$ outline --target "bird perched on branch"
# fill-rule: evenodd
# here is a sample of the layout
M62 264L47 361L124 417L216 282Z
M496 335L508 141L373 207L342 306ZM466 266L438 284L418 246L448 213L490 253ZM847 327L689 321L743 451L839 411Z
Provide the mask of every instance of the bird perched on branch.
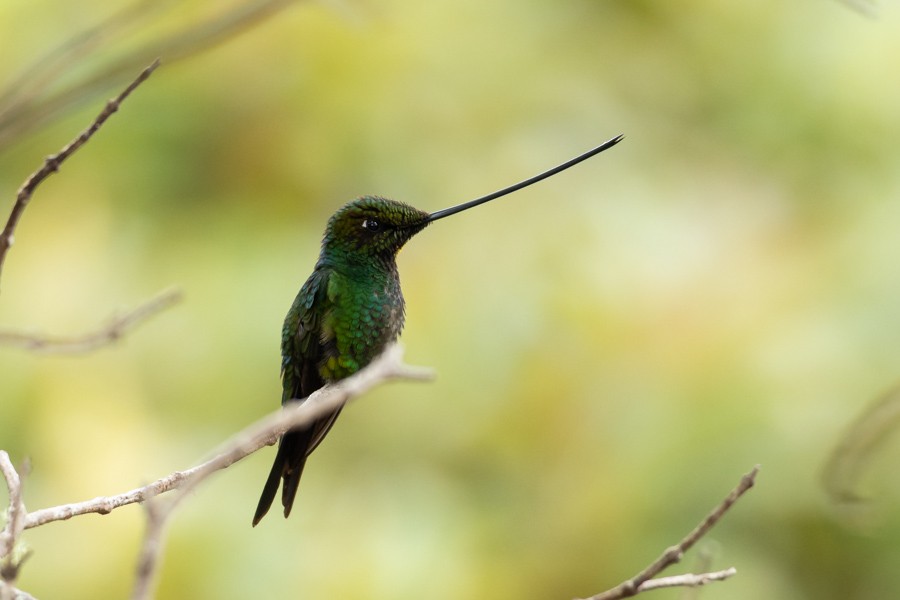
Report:
M324 385L348 377L367 365L399 336L404 322L404 304L395 257L408 240L433 222L521 189L564 170L618 143L623 137L618 136L601 145L550 170L486 196L433 213L424 212L406 204L377 196L365 196L347 203L329 219L315 268L300 290L287 314L282 331L282 405L302 401ZM253 520L254 527L267 514L282 482L282 502L285 517L289 516L307 459L331 429L340 412L339 408L306 425L290 430L281 438L276 456L263 490Z

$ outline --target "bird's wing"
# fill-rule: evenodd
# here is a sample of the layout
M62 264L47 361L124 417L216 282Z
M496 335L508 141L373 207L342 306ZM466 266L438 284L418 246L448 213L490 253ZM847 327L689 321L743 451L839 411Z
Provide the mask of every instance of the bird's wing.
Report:
M317 268L303 285L286 317L282 332L282 405L295 401L302 402L325 383L318 366L326 356L331 342L323 332L323 323L333 307L333 302L328 293L330 270ZM340 412L340 408L317 419L307 426L291 429L282 436L277 454L259 501L253 521L254 526L260 521L270 508L278 489L279 479L283 480L282 503L286 518L290 513L307 457L318 445L330 429Z
M322 332L322 322L332 307L327 291L330 271L317 268L303 285L286 317L282 333L282 405L295 401L302 401L325 384L318 367L324 357L325 349ZM285 517L290 513L307 457L318 445L330 429L341 410L338 409L318 418L307 426L291 429L282 437L276 458L257 510L256 523L265 514L277 490L279 475L283 480L282 501Z
M282 361L283 404L295 399L304 399L325 384L319 369L322 360L334 351L333 332L324 332L324 327L335 301L334 286L329 286L333 271L317 268L301 289L285 323L282 346ZM314 421L305 442L305 456L313 452L331 428L340 413L338 409Z
M305 398L325 384L317 368L323 357L323 346L321 338L321 324L325 313L331 310L330 301L327 296L329 272L317 269L302 286L285 320L282 333L282 381L283 389L282 404Z

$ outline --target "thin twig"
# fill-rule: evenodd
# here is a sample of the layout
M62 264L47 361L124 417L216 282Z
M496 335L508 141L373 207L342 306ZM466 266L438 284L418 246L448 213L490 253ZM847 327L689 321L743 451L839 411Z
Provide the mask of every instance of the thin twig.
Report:
M113 496L95 498L87 501L42 509L29 513L25 519L24 528L28 529L90 513L106 514L119 507L138 502L143 502L157 495L179 488L187 491L214 472L228 467L265 446L274 444L279 436L288 429L312 422L316 418L357 397L380 383L394 379L427 380L433 377L430 370L408 366L402 363L402 349L394 344L367 367L351 377L337 384L327 386L313 394L304 402L270 414L235 435L215 452L213 458L186 470L174 472L148 485Z
M89 126L59 152L46 158L43 165L30 176L19 189L16 200L5 227L0 236L0 273L2 273L3 264L9 249L13 245L15 230L19 221L35 190L47 177L58 170L62 163L82 146L87 143L113 113L117 111L121 103L142 83L146 80L159 65L158 59L142 71L117 97L108 101L104 108Z
M633 596L649 589L653 589L658 586L650 581L666 568L680 561L684 554L716 525L733 505L753 486L760 467L756 466L748 473L744 475L739 483L720 504L715 507L694 529L677 544L668 548L652 563L636 575L613 588L590 597L586 600L616 600ZM694 578L704 579L702 583L692 585L702 585L711 581L719 581L724 577L710 578L708 574L702 574Z
M141 17L152 9L156 10L166 3L157 0L138 0L137 2L121 9L103 20L85 30L78 32L35 62L24 67L19 75L6 82L4 90L0 94L0 131L5 117L17 114L21 115L23 106L29 105L49 87L60 80L62 75L76 71L79 63L83 58L109 40L127 34L129 25L137 23Z
M13 552L18 537L24 529L24 520L26 512L21 493L21 480L6 451L0 450L0 470L5 480L9 495L8 521L0 534L0 560L4 559Z
M163 543L164 529L173 508L172 503L164 509L158 505L159 501L154 498L147 501L144 505L146 513L146 530L137 563L135 581L132 592L131 600L145 600L151 598L155 581L155 576Z
M638 593L658 589L673 587L679 587L694 588L706 585L713 582L723 581L737 574L736 568L732 567L724 570L699 574L684 574L680 575L656 578L648 580L639 586Z
M12 463L8 454L0 449L0 468L8 490L9 500L6 525L0 533L0 600L25 600L32 597L27 594L15 588L14 584L18 576L20 566L27 557L27 553L15 557L15 552L17 540L24 528L24 519L26 515L26 511L22 498L22 485L21 478Z
M48 61L53 69L49 74L42 61L30 67L18 82L27 84L28 93L22 97L13 92L4 93L7 98L0 97L0 153L16 140L75 106L88 100L146 63L149 57L160 57L168 64L191 57L224 42L256 26L294 4L296 0L257 0L240 2L198 23L192 23L175 32L162 35L112 61L92 70L80 54L86 54L92 45L99 45L105 36L120 38L128 36L135 27L147 30L153 27L155 21L140 17L145 6L160 14L182 4L170 2L139 0L138 5L124 12L121 18L117 16L78 35L53 52ZM58 79L51 76L54 71L68 73L83 70L86 74L69 86L52 93L45 92L50 83L58 83ZM33 71L39 77L36 85L31 80ZM109 54L110 47L107 43L103 48ZM220 3L210 3L218 7Z
M83 354L114 343L139 324L180 302L184 296L179 289L171 289L160 293L132 310L120 315L115 315L104 325L93 331L77 336L52 336L12 331L0 331L0 345L17 347L25 350L50 354Z

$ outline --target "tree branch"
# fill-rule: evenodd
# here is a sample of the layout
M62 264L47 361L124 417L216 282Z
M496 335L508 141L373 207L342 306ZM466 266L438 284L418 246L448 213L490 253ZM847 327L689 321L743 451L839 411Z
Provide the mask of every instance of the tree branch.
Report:
M671 587L700 587L716 581L722 581L731 577L737 573L736 568L732 567L724 570L699 574L684 574L680 575L656 578L645 581L640 587L638 591L641 592Z
M694 529L677 544L668 548L652 563L633 577L613 588L590 597L585 600L615 600L634 596L642 592L663 587L704 585L713 581L720 581L735 574L737 570L733 568L722 571L697 575L686 575L652 579L669 566L680 561L684 554L714 527L728 511L754 484L760 466L756 466L748 473L744 475L739 483L720 504L715 507Z
M356 398L378 384L394 379L427 380L433 377L431 370L407 366L402 361L402 349L395 344L364 369L346 380L323 388L313 394L305 401L270 414L235 435L215 451L213 458L183 471L176 471L147 485L113 496L96 498L82 502L51 507L31 512L25 517L24 530L90 513L107 514L119 507L138 502L144 502L155 496L176 489L187 491L216 471L226 468L264 447L275 443L280 435L291 428L310 423L320 416Z
M9 505L6 525L0 534L0 560L11 553L18 537L24 528L24 518L26 513L21 494L21 480L6 451L0 450L0 470L5 480L9 495Z
M9 506L7 512L7 521L0 535L0 600L17 599L22 597L22 593L12 587L18 575L19 568L24 557L15 558L14 553L17 540L24 528L24 520L26 512L21 493L21 478L12 463L8 454L0 449L0 470L5 480L9 496Z
M146 600L152 597L155 580L155 576L163 543L164 530L170 516L175 507L176 501L171 501L165 509L158 506L158 502L155 498L147 501L144 505L146 512L146 529L137 562L135 581L132 592L131 600Z
M150 57L160 57L168 64L194 56L250 29L294 4L296 0L249 0L240 2L171 33L165 33L133 50L128 50L111 62L102 60L102 67L91 67L85 59L95 48L102 48L107 56L116 48L110 44L127 38L134 32L158 27L161 21L148 18L154 14L164 16L180 3L137 0L133 5L66 41L48 55L26 68L21 76L12 81L0 95L0 152L14 142L38 127L95 96L146 63ZM70 85L52 93L46 90L59 82L59 73L86 73ZM221 3L209 3L218 8Z
M158 59L142 71L135 80L124 89L116 98L109 100L104 108L91 124L57 154L49 156L45 159L44 164L30 176L19 189L16 200L5 227L0 235L0 275L7 254L14 241L15 229L36 188L49 176L58 170L62 163L82 146L87 143L113 113L117 111L121 103L142 83L146 80L159 65Z
M179 289L170 289L162 292L132 310L120 315L113 315L106 324L93 331L77 336L52 336L12 331L0 331L0 345L16 347L30 351L51 354L84 354L116 342L132 329L148 319L180 302L184 297Z

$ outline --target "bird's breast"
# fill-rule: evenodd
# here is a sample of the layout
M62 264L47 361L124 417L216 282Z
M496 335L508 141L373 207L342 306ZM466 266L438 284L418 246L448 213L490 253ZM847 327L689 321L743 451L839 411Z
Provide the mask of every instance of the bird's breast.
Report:
M363 281L355 281L339 275L329 287L329 294L332 304L331 310L326 314L323 324L323 343L327 349L319 371L325 380L339 380L352 374L364 367L382 352L386 346L397 338L402 330L404 319L404 302L398 279L394 278L370 277Z

